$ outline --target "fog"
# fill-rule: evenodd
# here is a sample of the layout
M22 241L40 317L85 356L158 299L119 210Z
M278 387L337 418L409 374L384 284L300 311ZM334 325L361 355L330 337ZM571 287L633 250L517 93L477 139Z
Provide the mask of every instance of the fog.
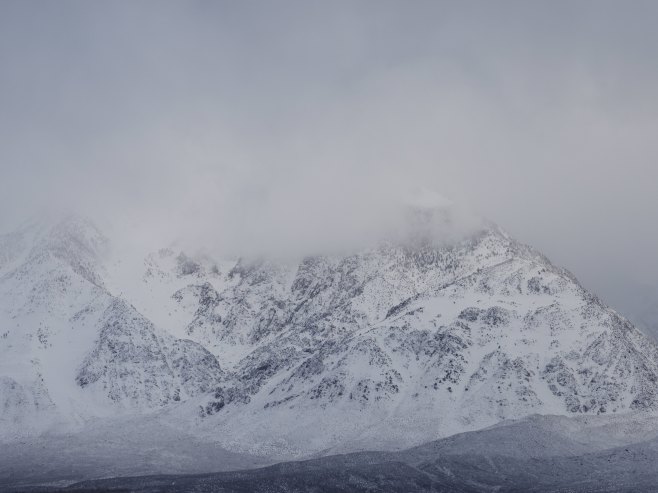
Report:
M441 2L437 1L255 2L75 1L41 2L6 0L0 3L0 230L7 230L42 210L71 209L119 224L119 230L154 244L181 237L199 244L236 248L273 243L293 247L311 240L344 242L387 221L393 203L420 186L437 191L464 208L484 215L575 273L585 285L614 304L623 305L639 284L658 284L658 193L658 132L658 3L651 1Z

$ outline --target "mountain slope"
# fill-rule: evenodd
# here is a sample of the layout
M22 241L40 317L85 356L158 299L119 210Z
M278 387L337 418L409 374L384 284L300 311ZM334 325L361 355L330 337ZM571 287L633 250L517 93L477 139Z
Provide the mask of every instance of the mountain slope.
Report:
M205 392L221 378L222 372L214 356L192 341L181 341L154 326L127 303L111 295L104 287L103 257L108 241L90 222L76 218L69 218L54 225L34 225L30 230L31 241L13 253L14 264L6 263L0 274L0 411L0 437L24 436L50 428L83 421L88 417L112 415L123 412L138 412L159 407L180 398Z

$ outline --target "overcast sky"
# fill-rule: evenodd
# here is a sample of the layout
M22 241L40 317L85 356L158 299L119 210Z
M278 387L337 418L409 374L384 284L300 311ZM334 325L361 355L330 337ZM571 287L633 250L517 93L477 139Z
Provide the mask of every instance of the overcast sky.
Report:
M66 207L137 224L153 238L174 230L207 241L229 237L258 242L275 232L287 236L355 228L371 221L385 199L420 184L433 189L499 223L520 240L538 247L557 263L570 269L589 287L613 302L638 283L658 283L658 38L656 1L381 1L179 1L1 1L0 6L0 229L5 230L42 208Z

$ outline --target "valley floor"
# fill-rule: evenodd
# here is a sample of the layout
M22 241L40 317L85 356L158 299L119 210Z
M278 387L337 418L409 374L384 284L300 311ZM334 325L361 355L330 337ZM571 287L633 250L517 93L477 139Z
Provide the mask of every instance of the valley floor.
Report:
M10 492L124 491L139 492L412 492L428 491L445 492L629 492L658 491L658 437L654 437L657 418L643 415L571 418L552 416L533 416L526 419L503 423L487 429L457 435L402 451L366 452L327 456L305 461L287 462L261 467L268 459L242 456L205 444L174 440L174 435L159 444L159 449L109 441L103 457L81 438L71 437L67 447L64 440L57 444L43 444L40 456L35 449L25 445L21 455L15 455L18 448L4 449L0 458L0 490ZM135 464L133 471L143 470L142 474L130 474L129 463ZM190 474L204 469L222 472ZM55 448L60 450L60 458L55 460ZM157 470L173 474L155 474Z

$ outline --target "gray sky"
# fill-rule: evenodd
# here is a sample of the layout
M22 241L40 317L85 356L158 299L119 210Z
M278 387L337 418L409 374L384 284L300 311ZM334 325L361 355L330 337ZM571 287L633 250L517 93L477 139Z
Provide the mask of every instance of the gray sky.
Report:
M292 239L342 231L348 235L381 217L386 199L421 183L497 222L518 238L537 247L614 304L637 283L658 283L658 216L658 28L658 1L365 1L300 2L138 1L1 1L0 6L0 229L5 230L36 211L56 205L129 222L155 239L175 230L204 242L234 240L245 244L266 241L270 235Z

